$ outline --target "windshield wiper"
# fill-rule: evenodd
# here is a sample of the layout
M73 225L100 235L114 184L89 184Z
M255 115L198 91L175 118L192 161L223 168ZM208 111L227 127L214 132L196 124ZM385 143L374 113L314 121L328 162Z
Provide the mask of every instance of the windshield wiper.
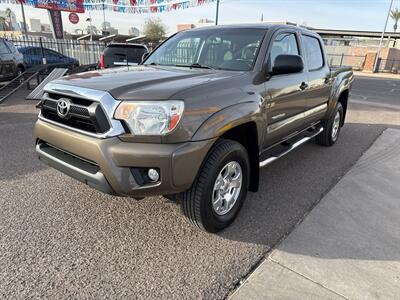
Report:
M210 69L214 69L211 67L206 65L202 65L198 63L192 63L194 64L186 65L175 65L178 67L182 67L197 68Z

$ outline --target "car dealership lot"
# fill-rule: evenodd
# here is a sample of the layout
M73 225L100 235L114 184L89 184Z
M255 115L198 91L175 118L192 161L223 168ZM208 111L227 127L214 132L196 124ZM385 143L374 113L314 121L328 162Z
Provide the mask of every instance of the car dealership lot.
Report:
M357 78L352 95L355 102L350 104L349 123L344 127L338 144L331 148L324 148L310 142L263 170L261 174L262 183L259 193L250 194L238 218L233 225L219 235L206 234L189 225L181 215L179 206L160 198L147 198L141 201L104 195L40 163L35 157L31 134L36 115L34 103L20 100L22 93L0 105L0 266L0 297L17 297L97 298L104 297L156 298L160 297L180 299L195 298L224 298L257 264L272 247L286 235L357 160L387 126L399 126L400 104L396 90L400 88L400 80L366 78Z

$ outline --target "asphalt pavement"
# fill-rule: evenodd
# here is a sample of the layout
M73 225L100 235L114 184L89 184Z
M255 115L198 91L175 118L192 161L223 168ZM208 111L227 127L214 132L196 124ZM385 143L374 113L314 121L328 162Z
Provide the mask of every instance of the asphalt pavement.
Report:
M387 123L385 119L386 112L393 112L392 108L367 105L358 103L350 105L348 122L341 132L340 140L334 147L326 148L311 143L306 144L275 163L262 170L260 192L250 193L237 220L225 231L217 235L204 233L189 225L183 218L179 206L160 197L141 200L113 197L102 194L40 163L35 157L31 133L37 113L32 102L22 100L24 95L20 93L0 106L0 298L40 297L45 298L69 298L206 299L223 299L258 265L268 251L286 236L339 180L387 127L396 126L396 115ZM386 99L386 85L375 81L360 79L355 83L358 100L374 102ZM365 99L359 96L369 97L376 94L379 87L384 89L374 98ZM376 120L376 112L382 112L382 120ZM387 100L389 105L397 105L397 101Z

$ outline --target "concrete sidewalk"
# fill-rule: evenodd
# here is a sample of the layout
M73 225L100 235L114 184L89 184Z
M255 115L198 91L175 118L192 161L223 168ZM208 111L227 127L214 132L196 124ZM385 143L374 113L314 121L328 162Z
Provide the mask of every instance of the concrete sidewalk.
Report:
M231 297L231 299L343 299L400 299L400 130L387 129L357 163L321 201L304 220L269 256Z
M374 73L357 71L353 71L354 73L354 75L359 76L382 79L400 79L400 74L384 73Z

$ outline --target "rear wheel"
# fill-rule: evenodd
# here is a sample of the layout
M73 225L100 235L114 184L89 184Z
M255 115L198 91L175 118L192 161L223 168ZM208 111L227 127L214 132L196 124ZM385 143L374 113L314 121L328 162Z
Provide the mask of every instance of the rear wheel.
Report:
M338 102L335 108L335 110L331 117L326 121L323 123L324 131L316 137L316 140L318 144L325 146L331 146L336 143L339 137L340 132L343 120L343 108L340 102Z
M182 201L182 210L186 218L194 225L208 232L217 232L225 228L234 220L240 209L247 194L249 182L249 161L246 149L240 144L236 142L228 140L218 140L208 155L204 164L191 188L184 193Z

